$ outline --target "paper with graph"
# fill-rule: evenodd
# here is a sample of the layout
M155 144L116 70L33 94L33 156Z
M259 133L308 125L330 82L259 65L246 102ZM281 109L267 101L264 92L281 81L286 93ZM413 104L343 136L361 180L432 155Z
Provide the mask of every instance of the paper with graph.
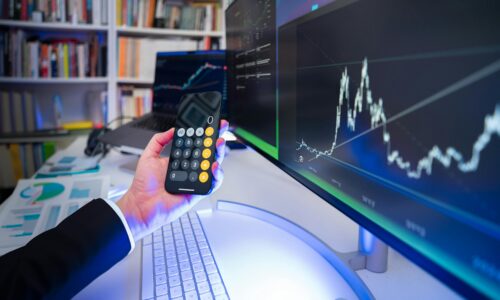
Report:
M25 245L30 239L39 234L54 227L89 201L96 198L107 198L110 181L109 177L105 176L98 177L65 178L49 179L36 179L20 180L11 196L5 202L0 209L0 254L4 253L11 249Z

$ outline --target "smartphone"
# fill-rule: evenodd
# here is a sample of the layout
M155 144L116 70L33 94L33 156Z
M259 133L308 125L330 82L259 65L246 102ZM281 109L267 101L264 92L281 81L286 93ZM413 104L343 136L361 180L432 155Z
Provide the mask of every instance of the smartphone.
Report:
M212 166L216 159L216 142L218 138L220 122L220 115L222 95L217 91L194 93L184 95L181 99L177 114L175 129L165 184L165 188L169 193L176 194L196 194L203 195L207 194L212 190L213 184Z

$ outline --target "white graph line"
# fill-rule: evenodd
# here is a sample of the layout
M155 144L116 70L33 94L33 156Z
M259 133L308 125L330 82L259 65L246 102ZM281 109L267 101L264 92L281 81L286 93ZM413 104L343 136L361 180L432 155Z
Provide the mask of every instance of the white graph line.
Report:
M347 106L347 128L354 133L355 129L357 115L362 113L364 102L366 102L366 108L370 114L371 120L371 128L373 129L381 126L383 129L383 141L387 148L387 161L389 165L396 164L400 169L404 170L409 178L419 179L424 171L427 175L431 175L434 162L437 162L448 169L451 166L452 162L456 162L457 168L464 173L476 171L479 165L481 153L487 146L494 135L500 136L500 104L497 104L494 113L485 117L484 122L484 129L473 145L471 158L467 160L459 151L452 147L448 147L443 151L435 144L426 155L418 161L416 168L412 168L410 161L404 159L401 153L397 150L392 149L391 144L391 137L386 127L387 119L384 110L383 101L380 97L377 102L373 100L369 84L368 65L366 57L363 61L361 75L361 81L356 93L354 101L354 108L350 108L349 89L349 78L346 67L342 75L340 82L339 104L336 109L336 118L334 139L330 148L326 150L319 150L309 145L302 139L298 146L297 151L304 149L316 156L312 159L316 159L322 156L331 156L337 145L337 139L342 119L342 111L344 104Z

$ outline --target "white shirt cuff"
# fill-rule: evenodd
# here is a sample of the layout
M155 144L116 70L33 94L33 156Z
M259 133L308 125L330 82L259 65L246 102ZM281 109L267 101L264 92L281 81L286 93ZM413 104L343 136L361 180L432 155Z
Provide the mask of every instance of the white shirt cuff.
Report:
M131 251L132 252L135 247L135 242L132 234L128 224L122 212L117 205L113 202L109 200L104 200L115 212L118 216L122 222L128 236L131 248L130 247L129 255Z

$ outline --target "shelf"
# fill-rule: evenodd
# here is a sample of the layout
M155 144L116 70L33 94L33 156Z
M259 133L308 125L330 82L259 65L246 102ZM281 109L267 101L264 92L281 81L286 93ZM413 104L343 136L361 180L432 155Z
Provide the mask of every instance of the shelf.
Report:
M88 135L92 131L87 129L82 130L69 130L71 131L60 130L59 132L51 133L51 131L47 131L47 133L41 132L37 133L35 132L31 137L28 133L26 136L19 135L21 136L8 136L0 137L0 144L6 144L29 143L39 143L53 141L58 141L71 138L75 138L75 137Z
M153 79L149 79L131 78L119 78L117 81L118 84L122 84L141 85L151 85L155 82L154 81Z
M34 78L12 77L0 77L0 84L60 84L94 84L107 83L109 78L105 77L80 78Z
M151 28L124 27L123 27L117 27L117 33L121 35L125 35L147 37L164 37L168 36L179 37L190 37L194 38L213 37L220 38L224 37L224 32L220 31L209 31L191 30L173 29Z
M42 29L43 30L71 31L107 31L109 27L106 25L80 24L63 23L53 22L36 22L28 21L6 20L0 20L0 26L7 27L12 27L32 29L38 30Z

